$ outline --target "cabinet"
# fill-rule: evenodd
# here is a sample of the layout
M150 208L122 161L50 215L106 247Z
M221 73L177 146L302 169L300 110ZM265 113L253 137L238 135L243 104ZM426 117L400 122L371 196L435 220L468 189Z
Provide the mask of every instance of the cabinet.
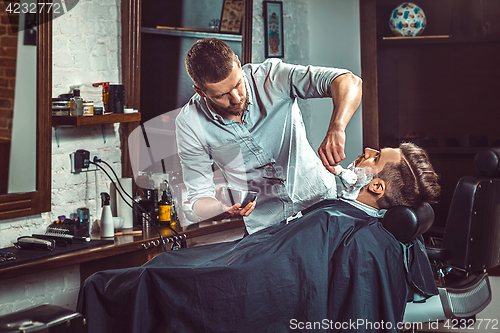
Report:
M52 126L77 126L88 125L103 124L118 123L133 122L137 122L141 120L141 113L132 113L128 114L124 113L118 113L116 114L112 114L92 116L64 116L52 117Z
M500 74L500 2L493 0L444 0L440 1L424 0L414 2L424 10L427 20L427 26L423 33L423 38L405 38L393 39L383 38L393 36L388 23L393 9L401 4L401 0L360 0L361 46L362 75L364 83L363 110L363 128L364 145L377 148L396 146L410 134L421 139L412 139L426 148L433 164L440 177L442 192L440 203L435 206L437 227L443 227L454 187L461 176L475 173L473 162L474 154L483 147L500 145L500 131L496 128L500 122L500 102L499 85L495 80ZM482 136L477 143L471 140Z
M115 236L113 243L80 249L56 255L50 254L18 263L14 260L11 265L0 266L0 281L21 277L30 274L36 274L45 271L76 264L80 264L80 276L82 284L91 274L101 270L133 267L142 265L156 255L163 251L157 229L152 228L143 228L140 234L135 233ZM188 248L202 245L239 239L244 235L244 224L242 219L234 219L221 223L217 223L199 228L180 232L180 235L186 239ZM168 230L160 230L166 242L172 237ZM171 243L166 244L168 251Z

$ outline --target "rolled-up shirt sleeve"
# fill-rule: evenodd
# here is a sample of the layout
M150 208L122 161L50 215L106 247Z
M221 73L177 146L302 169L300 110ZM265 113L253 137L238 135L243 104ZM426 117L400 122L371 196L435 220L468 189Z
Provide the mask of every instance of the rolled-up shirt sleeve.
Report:
M213 161L207 151L203 139L198 136L203 131L195 131L192 125L188 126L183 118L176 118L176 137L181 167L182 169L184 183L187 189L187 199L193 205L199 198L206 197L215 197L215 186L213 180L213 168L212 170Z
M275 61L269 61L268 65L271 66L268 76L268 84L272 84L274 89L288 95L290 98L298 97L303 99L312 98L319 98L332 97L330 87L333 80L339 76L347 73L351 73L349 70L316 66L306 66L289 64L277 59L272 59Z

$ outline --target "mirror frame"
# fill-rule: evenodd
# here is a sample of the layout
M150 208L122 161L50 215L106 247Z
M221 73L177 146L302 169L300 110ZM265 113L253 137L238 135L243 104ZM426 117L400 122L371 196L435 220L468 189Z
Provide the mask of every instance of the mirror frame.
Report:
M37 122L36 145L36 190L32 192L5 194L0 196L0 220L38 214L43 212L47 212L51 210L51 142L52 138L51 119L52 65L52 13L40 13L39 18L37 42Z
M141 20L142 0L122 0L121 5L121 10L122 50L121 54L122 64L122 83L124 84L126 93L125 98L125 104L130 108L136 109L140 111L140 88L141 38ZM244 19L242 29L242 57L241 61L242 65L251 62L252 42L253 0L244 0ZM123 177L132 177L133 175L128 148L128 135L141 123L137 122L121 123L122 171Z

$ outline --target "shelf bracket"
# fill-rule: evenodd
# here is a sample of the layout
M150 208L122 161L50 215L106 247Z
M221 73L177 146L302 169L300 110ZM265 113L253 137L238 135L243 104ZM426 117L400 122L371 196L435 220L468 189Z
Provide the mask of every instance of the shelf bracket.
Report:
M60 135L60 130L59 126L55 126L55 133L57 146L59 149Z
M102 124L101 127L102 127L102 131L103 139L104 143L106 143L106 124Z

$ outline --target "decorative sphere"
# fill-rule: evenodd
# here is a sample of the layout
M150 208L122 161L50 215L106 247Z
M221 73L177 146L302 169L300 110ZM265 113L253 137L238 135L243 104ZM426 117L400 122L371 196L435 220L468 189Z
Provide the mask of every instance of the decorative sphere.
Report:
M389 25L394 34L398 36L402 36L411 37L421 35L426 25L426 19L425 15L423 11L420 7L413 3L405 2L393 10L390 18Z

